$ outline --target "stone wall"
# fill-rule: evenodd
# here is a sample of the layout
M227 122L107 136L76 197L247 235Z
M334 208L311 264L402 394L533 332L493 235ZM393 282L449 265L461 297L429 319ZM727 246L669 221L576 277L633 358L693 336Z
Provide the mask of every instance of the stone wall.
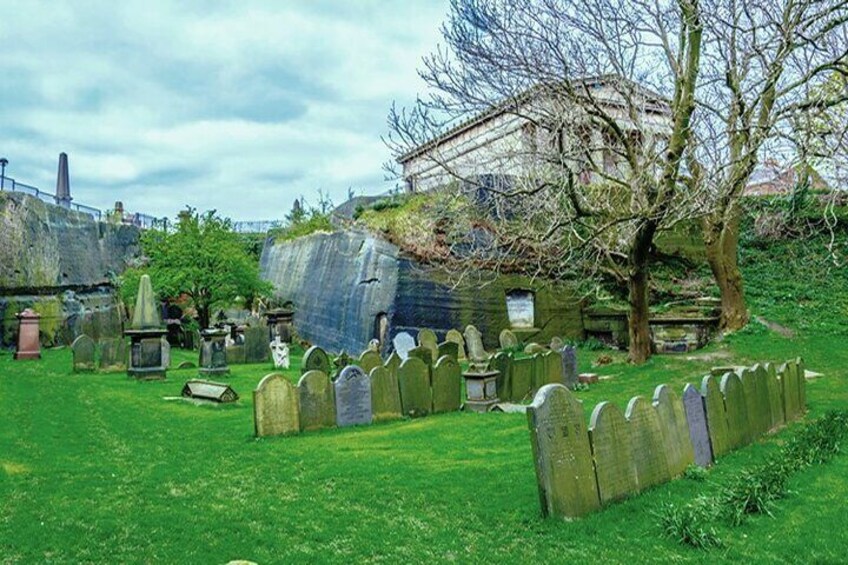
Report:
M41 328L42 343L46 345L67 344L83 331L95 338L117 335L121 332L122 313L113 289L113 280L139 252L139 230L132 226L114 225L93 221L89 215L59 207L20 193L0 192L0 324L0 344L7 346L14 344L17 333L16 313L30 306L42 315Z
M403 330L414 335L422 328L433 329L441 341L449 329L475 325L482 333L486 347L496 348L500 330L510 326L506 306L506 291L513 288L528 289L535 291L535 315L538 331L524 336L527 341L547 342L554 335L577 339L583 338L581 310L572 293L565 286L544 286L519 276L503 276L486 286L452 288L451 282L436 270L406 258L397 247L371 234L354 231L341 231L333 233L318 233L291 241L277 243L269 239L263 250L260 267L262 277L274 284L279 300L292 302L295 309L294 326L302 338L332 351L360 351L377 335L380 317L385 316L388 325L384 348L390 347L392 337Z

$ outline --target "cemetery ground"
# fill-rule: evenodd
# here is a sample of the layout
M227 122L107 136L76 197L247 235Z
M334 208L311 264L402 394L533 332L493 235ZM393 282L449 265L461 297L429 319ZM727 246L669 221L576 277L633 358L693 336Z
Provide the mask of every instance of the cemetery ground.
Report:
M135 382L122 373L72 375L70 350L47 350L41 362L13 362L11 354L0 354L0 554L5 562L131 561L208 562L247 559L262 563L288 561L493 560L553 562L571 558L615 561L673 560L840 561L848 548L843 532L848 523L848 455L792 476L791 495L776 506L774 517L760 516L737 528L719 526L725 547L707 551L690 549L662 536L655 514L665 502L685 503L700 494L714 495L740 471L778 448L785 431L720 459L703 482L681 478L572 523L540 518L526 418L521 414L452 413L351 429L334 429L288 437L254 440L251 391L270 368L263 365L233 366L229 381L242 397L237 405L201 406L162 398L177 395L185 381L196 376L196 370L171 370L165 382ZM848 354L843 338L810 333L790 339L757 324L695 355L658 357L642 368L619 363L592 368L591 363L605 351L580 350L580 368L614 377L577 394L588 409L604 398L623 406L633 394L650 395L657 384L670 383L680 392L685 381L696 382L711 365L804 357L809 368L827 375L808 383L809 420L848 403ZM173 364L194 359L195 353L173 350ZM287 375L294 381L299 374L297 354Z

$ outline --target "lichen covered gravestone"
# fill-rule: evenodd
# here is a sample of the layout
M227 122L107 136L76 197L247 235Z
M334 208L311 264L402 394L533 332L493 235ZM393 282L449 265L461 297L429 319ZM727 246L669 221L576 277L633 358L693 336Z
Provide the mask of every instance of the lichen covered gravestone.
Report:
M405 332L400 332L394 337L393 341L394 351L398 354L402 361L406 360L408 358L408 354L410 350L416 347L415 341L411 335Z
M578 369L576 347L568 345L561 350L562 376L564 385L569 389L574 390L578 382Z
M423 329L419 331L418 338L418 346L429 349L431 353L432 363L435 363L439 356L438 347L438 340L435 332L429 329Z
M511 385L511 371L512 358L507 352L498 352L493 358L491 363L493 369L499 372L498 376L496 380L497 394L498 398L504 401L512 400Z
M600 502L588 435L581 405L569 390L558 383L542 387L527 410L527 414L541 507L543 516L571 518L580 517L600 507Z
M690 384L686 384L682 398L690 440L693 447L695 464L702 467L708 467L713 461L703 397L697 389Z
M399 368L402 363L402 360L397 352L393 352L385 362L384 366L396 379L397 377Z
M429 369L421 359L415 358L409 358L401 364L398 370L398 378L402 409L404 416L417 417L426 416L430 412L432 404L431 392L429 380Z
M100 340L100 357L98 363L98 369L105 372L114 371L125 371L127 367L127 346L126 341L122 338L104 338Z
M392 373L388 368L380 366L375 368L370 371L372 412L374 421L383 421L401 418L401 405L399 387L396 373Z
M457 343L450 341L445 341L438 344L438 354L437 359L443 356L449 356L458 361L459 361L459 346Z
M383 363L382 359L377 351L370 349L368 349L361 354L358 360L358 364L367 375L376 367L381 367Z
M90 372L95 370L95 357L96 345L92 338L84 334L82 334L75 339L72 344L73 360L73 372Z
M302 374L313 370L320 371L330 376L333 368L328 355L323 349L318 346L311 346L305 353L302 362L302 366L301 370Z
M458 360L462 361L466 359L465 343L462 334L458 330L452 329L447 332L446 337L446 341L452 342L457 344L458 351L457 349Z
M311 370L302 375L297 385L300 407L300 429L303 431L334 427L336 423L336 412L333 386L327 374L321 371Z
M297 390L281 373L272 373L264 377L253 392L255 433L258 437L298 433L300 428L299 417L299 404Z
M660 424L657 413L648 401L642 397L638 396L631 399L627 407L625 417L628 423L628 431L633 452L638 484L641 490L669 481L671 477L666 456Z
M270 351L269 347L270 341L270 337L269 330L267 326L258 325L245 328L244 335L245 363L251 364L267 362Z
M591 416L589 430L600 498L603 504L626 497L638 491L638 484L631 443L625 418L621 411L614 405L608 402L601 402L595 408Z
M560 355L556 352L552 351L547 351L541 355L543 356L545 362L546 378L545 384L563 384L562 380L562 371Z
M714 460L727 453L731 450L731 443L724 402L716 377L708 375L703 378L701 386L701 393L704 399L705 412L707 419L707 423Z
M446 356L439 359L433 369L432 385L433 413L439 413L455 411L459 410L461 402L461 369L457 361L450 357Z
M522 358L520 359L513 359L512 364L512 375L511 392L513 401L522 401L529 395L533 386L533 358Z
M730 449L736 449L750 443L751 436L747 414L747 407L743 385L739 376L734 373L727 373L721 378L720 388L724 398L728 429L728 433Z
M343 368L333 384L334 388L336 409L336 422L338 427L345 427L359 425L366 425L372 423L372 411L370 379L358 365L348 365Z
M680 398L666 385L659 385L655 390L653 398L653 406L657 413L665 452L671 477L682 475L688 466L694 462L694 449L691 441L684 407Z
M488 364L489 356L484 348L482 340L482 335L475 326L470 325L466 327L464 336L467 348L467 355L470 363L469 370L474 371L484 372L488 370Z
M780 382L777 377L775 367L772 363L768 363L761 367L766 374L765 381L769 401L771 424L772 429L782 426L785 422L784 411Z
M499 337L499 342L501 349L511 349L517 346L519 343L518 339L512 331L508 329L505 329L500 332Z

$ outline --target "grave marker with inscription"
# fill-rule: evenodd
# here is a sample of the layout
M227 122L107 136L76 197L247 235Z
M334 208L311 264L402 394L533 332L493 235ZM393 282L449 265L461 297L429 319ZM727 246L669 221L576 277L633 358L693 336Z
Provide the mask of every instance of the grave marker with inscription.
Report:
M522 358L520 359L513 359L512 364L512 375L511 392L513 401L522 401L529 395L533 386L533 358Z
M729 435L730 448L735 449L750 443L752 435L747 415L747 406L743 384L739 376L734 373L726 373L721 380L720 388L724 397Z
M705 467L710 466L713 460L703 396L693 385L687 384L684 389L683 402L690 439L693 449L695 462L698 466Z
M638 483L633 453L625 417L616 406L608 402L601 402L595 408L590 419L589 432L601 503L605 504L612 501L624 498L638 491Z
M562 374L563 384L569 389L574 390L578 382L578 368L576 347L569 345L564 347L561 351Z
M457 411L460 409L461 401L461 369L457 361L450 357L446 356L439 359L433 368L432 375L432 383L433 413L437 413Z
M271 373L262 379L253 393L254 401L254 412L255 432L258 437L291 434L296 433L300 430L299 417L299 404L297 390L281 373Z
M458 360L461 361L466 360L465 343L464 339L461 333L458 330L452 329L447 332L446 337L446 341L456 343L458 350Z
M694 451L690 436L684 407L680 398L666 385L659 385L655 390L653 398L653 406L658 415L666 457L668 463L670 475L674 477L682 475L688 466L694 462Z
M711 375L707 375L702 379L701 392L703 396L709 434L714 460L732 450L731 442L723 396L717 378Z
M511 385L512 357L508 354L504 352L499 352L492 358L492 368L499 372L496 381L497 394L498 398L507 401L512 399Z
M345 427L357 425L366 425L372 422L371 386L369 378L359 366L349 365L344 367L334 382L334 386L336 410L336 422L339 427Z
M127 367L128 350L126 340L122 338L105 338L100 340L100 356L98 364L99 371L125 371Z
M334 427L336 423L336 414L334 388L327 374L321 371L311 370L301 376L297 386L300 406L300 427L301 431L313 430Z
M671 478L663 441L658 414L647 400L642 397L638 396L631 399L628 404L625 416L628 423L628 431L633 452L634 461L639 489L644 490L658 484L666 482Z
M371 383L372 412L374 421L382 421L398 419L402 417L399 387L396 373L392 373L388 368L380 366L372 369L369 376Z
M383 363L382 359L377 351L370 349L363 352L359 357L358 364L367 375L376 367L382 367Z
M395 352L399 355L402 361L406 360L408 358L408 354L410 350L416 347L415 341L411 335L405 332L400 332L394 337L393 342Z
M90 372L95 370L95 359L96 345L92 338L84 334L82 334L75 339L71 345L73 356L73 372Z
M432 406L432 398L429 377L429 369L421 359L410 357L399 366L398 373L398 378L402 409L403 415L413 417L421 417L429 414Z
M500 332L499 338L499 342L501 349L507 350L515 347L519 345L519 341L515 335L510 329L505 329Z
M418 338L418 346L423 347L429 350L431 354L432 363L435 363L439 357L438 344L436 333L429 329L423 329L419 331Z
M320 371L328 375L331 374L333 367L329 357L325 351L318 346L311 346L305 353L302 362L301 373L304 374L309 371L315 370Z

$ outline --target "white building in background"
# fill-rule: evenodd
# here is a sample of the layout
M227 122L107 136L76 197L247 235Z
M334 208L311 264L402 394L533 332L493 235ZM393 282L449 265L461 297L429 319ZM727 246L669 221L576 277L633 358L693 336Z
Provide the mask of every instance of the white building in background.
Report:
M587 121L581 108L570 108L561 103L556 107L557 101L543 99L539 91L531 89L513 101L501 104L466 121L400 156L398 160L408 191L425 191L457 181L473 180L484 184L498 178L523 176L538 170L543 157L552 153L557 144L591 145L592 160L612 175L621 163L603 128L587 126L580 139L572 138L575 129L572 124L576 120ZM580 87L589 90L585 104L590 100L606 114L614 118L618 126L639 136L667 137L671 129L671 114L668 102L661 96L635 83L626 83L632 99L639 99L638 112L634 120L629 113L632 106L608 79L603 77L580 80ZM549 128L538 128L535 122L543 117L547 120L554 116L558 122L568 126L551 128L565 133L551 136ZM575 164L584 182L591 182L592 175L588 168Z

